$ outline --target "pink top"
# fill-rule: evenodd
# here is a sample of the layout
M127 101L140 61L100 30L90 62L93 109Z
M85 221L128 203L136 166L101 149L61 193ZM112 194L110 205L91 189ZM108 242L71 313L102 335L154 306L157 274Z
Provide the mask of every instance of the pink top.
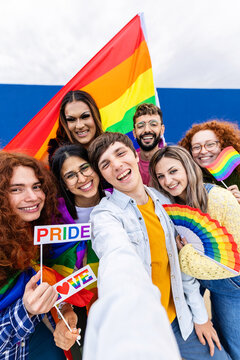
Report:
M152 180L149 171L149 165L150 161L146 161L141 159L140 150L140 148L139 148L136 150L139 156L139 161L138 166L139 164L139 170L144 184L148 186L152 186ZM159 143L159 148L163 148L165 145L165 143L163 139L161 139Z

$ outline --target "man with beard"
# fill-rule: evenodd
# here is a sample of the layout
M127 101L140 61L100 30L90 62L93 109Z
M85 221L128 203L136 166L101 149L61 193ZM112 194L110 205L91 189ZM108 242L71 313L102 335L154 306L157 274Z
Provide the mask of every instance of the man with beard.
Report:
M165 128L163 124L162 117L162 112L159 107L158 107L153 104L142 103L144 104L139 105L134 115L133 120L134 125L133 134L137 141L140 147L137 151L139 158L139 169L144 184L151 187L151 178L149 172L149 164L152 157L157 150L165 146L164 138L163 136Z

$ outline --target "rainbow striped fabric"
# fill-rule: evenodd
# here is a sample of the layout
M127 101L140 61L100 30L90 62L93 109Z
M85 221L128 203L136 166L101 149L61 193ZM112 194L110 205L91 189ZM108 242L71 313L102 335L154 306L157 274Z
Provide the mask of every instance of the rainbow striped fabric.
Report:
M18 272L11 278L8 281L5 285L0 288L0 311L11 305L13 303L19 298L23 296L27 282L34 276L39 269L39 265L35 265L24 272ZM74 305L82 307L88 305L92 298L93 294L85 289L82 289L81 291L70 297L65 301ZM51 285L53 285L59 281L63 279L63 276L58 273L53 269L43 266L43 281L47 282Z
M236 275L238 275L240 268L240 255L237 249L237 244L234 240L233 236L229 234L226 228L221 226L218 221L213 219L207 214L202 212L198 209L190 207L186 205L172 204L164 204L163 207L173 222L179 234L185 237L188 242L192 244L195 249L202 255L206 256L217 262L220 265L228 269Z
M60 104L64 96L68 91L80 89L90 93L95 100L100 110L104 131L118 131L127 134L132 138L132 133L133 125L132 118L138 104L145 102L150 102L156 104L155 91L151 61L144 33L143 18L143 14L136 16L99 51L46 105L6 146L4 150L11 151L18 151L25 152L39 159L44 159L46 156L47 145L50 139L55 137L56 132L58 125L58 120Z
M212 164L206 166L206 167L211 174L219 181L221 181L229 177L233 171L240 163L240 154L231 146L230 146L221 151L221 152L216 159Z

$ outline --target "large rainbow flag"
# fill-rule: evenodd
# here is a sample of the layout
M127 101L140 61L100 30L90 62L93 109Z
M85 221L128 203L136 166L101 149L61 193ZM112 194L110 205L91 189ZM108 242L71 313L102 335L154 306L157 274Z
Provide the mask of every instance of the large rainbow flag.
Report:
M222 150L214 162L206 166L206 167L211 174L219 181L220 181L224 180L230 176L233 171L240 163L240 154L231 146L229 146Z
M80 89L90 93L95 100L100 110L103 124L103 129L109 131L118 131L127 134L132 138L132 131L133 125L132 118L137 105L144 102L150 102L156 104L155 91L151 61L144 32L143 14L136 16L101 49L39 112L4 148L8 151L18 151L25 152L39 159L44 159L46 156L47 145L50 139L55 137L58 121L59 111L61 100L68 91Z

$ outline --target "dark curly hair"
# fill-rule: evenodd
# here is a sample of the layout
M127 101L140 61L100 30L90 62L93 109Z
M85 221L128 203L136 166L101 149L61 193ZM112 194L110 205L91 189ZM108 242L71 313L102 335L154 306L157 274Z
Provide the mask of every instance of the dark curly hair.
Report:
M161 109L155 105L154 104L142 103L137 108L135 113L133 117L133 123L135 128L136 119L141 116L146 115L159 115L159 116L161 120L161 124L163 124L163 115Z
M233 146L235 150L237 150L240 154L240 130L237 124L231 122L225 121L218 119L213 119L215 120L210 120L206 122L192 125L191 129L188 130L183 138L179 141L179 145L185 148L191 153L191 144L193 136L198 132L204 130L210 130L214 132L218 139L220 143L222 149L223 149L229 146ZM238 166L237 169L238 174L240 174L240 166Z
M0 151L0 245L1 249L0 256L0 287L4 284L8 278L19 270L26 270L30 265L32 260L37 258L38 254L38 247L33 245L33 229L34 225L51 224L54 218L57 222L60 215L57 209L57 202L56 189L53 180L53 176L41 162L27 155ZM14 213L11 207L8 195L9 191L10 181L13 175L14 168L19 166L29 167L33 169L36 176L41 183L43 191L45 195L45 203L39 218L33 222L29 223L23 221L18 215Z

